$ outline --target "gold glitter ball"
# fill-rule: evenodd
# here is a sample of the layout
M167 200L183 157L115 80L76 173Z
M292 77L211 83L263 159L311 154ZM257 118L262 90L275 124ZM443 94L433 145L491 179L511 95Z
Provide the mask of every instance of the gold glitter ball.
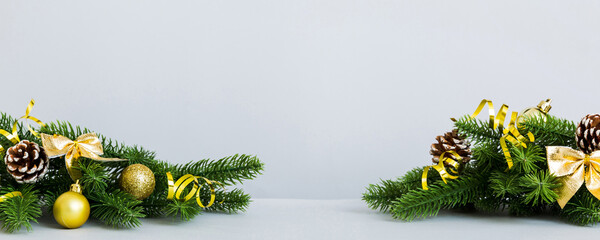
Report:
M120 188L124 191L132 195L139 200L147 198L154 191L155 185L155 178L153 172L149 168L144 165L140 164L133 164L124 169L121 175L119 182Z

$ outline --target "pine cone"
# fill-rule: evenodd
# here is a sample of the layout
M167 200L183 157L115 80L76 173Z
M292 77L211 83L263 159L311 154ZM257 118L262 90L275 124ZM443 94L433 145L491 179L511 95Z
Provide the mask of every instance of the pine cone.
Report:
M577 128L576 133L576 139L578 147L585 153L589 154L594 151L600 149L600 114L588 114L582 119Z
M5 158L5 162L8 171L15 179L19 183L33 183L44 176L48 168L49 164L48 158L45 150L36 143L25 140L23 140L14 146L8 149Z
M437 142L432 144L431 147L430 154L433 155L432 161L436 164L439 163L439 159L441 154L448 151L453 151L457 153L462 159L462 163L468 163L471 158L471 154L470 143L464 137L459 135L456 129L452 131L436 137ZM453 154L447 153L443 156L455 160L457 160Z

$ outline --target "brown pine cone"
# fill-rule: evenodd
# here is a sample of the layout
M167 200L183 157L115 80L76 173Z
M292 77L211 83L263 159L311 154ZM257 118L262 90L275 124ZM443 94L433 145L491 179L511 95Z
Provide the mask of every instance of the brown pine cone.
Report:
M48 168L49 164L47 155L44 149L40 147L37 143L26 140L23 140L14 146L8 149L5 158L5 162L8 171L15 179L19 183L33 183L44 176Z
M594 151L600 149L600 114L588 114L582 119L577 128L576 133L576 139L578 147L585 153L589 154Z
M468 163L471 158L471 153L470 144L468 140L458 134L458 130L456 129L452 131L436 137L437 142L432 144L431 147L430 154L433 155L432 161L436 164L439 163L439 159L441 154L448 151L453 151L457 153L462 159L462 163ZM443 156L454 160L458 160L453 154L447 153Z

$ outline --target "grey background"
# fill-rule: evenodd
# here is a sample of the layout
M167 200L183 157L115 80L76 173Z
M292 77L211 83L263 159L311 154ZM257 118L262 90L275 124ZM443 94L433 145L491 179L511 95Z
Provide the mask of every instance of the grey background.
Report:
M255 181L247 182L243 187L256 198L293 198L318 199L359 198L367 184L402 175L406 170L431 163L428 150L435 136L451 129L449 118L471 113L482 98L488 98L519 111L546 98L554 98L552 114L576 120L588 113L597 112L600 69L600 1L494 1L303 0L159 1L155 0L49 1L4 1L0 2L0 110L15 115L22 115L30 98L35 98L37 102L32 115L46 121L67 120L129 144L137 144L156 151L161 159L176 162L222 157L237 153L257 154L266 164L266 173Z

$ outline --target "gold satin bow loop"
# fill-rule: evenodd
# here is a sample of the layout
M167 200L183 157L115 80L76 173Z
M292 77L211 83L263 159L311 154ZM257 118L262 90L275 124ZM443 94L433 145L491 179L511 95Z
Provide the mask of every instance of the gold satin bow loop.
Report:
M74 168L79 165L77 159L83 157L99 161L127 161L127 159L111 158L104 158L99 156L103 154L102 143L95 133L87 133L80 136L74 141L64 136L58 135L41 134L43 146L50 158L65 156L65 163L69 174L74 181L80 178L83 174L78 170Z
M550 146L547 149L547 155L549 172L554 175L561 178L562 185L559 190L559 197L557 201L562 209L563 208L585 181L586 187L596 198L600 199L600 151L595 151L588 155L578 150L575 150L568 147Z
M434 168L439 173L442 180L447 184L447 179L457 179L458 177L459 171L461 164L462 159L459 154L454 151L447 151L440 154L439 161L437 165L430 166L426 166L423 171L422 178L422 188L425 190L429 190L427 182L428 172L430 168ZM446 153L451 154L458 160L455 161L454 159L444 156ZM447 163L452 167L446 168L445 163Z

